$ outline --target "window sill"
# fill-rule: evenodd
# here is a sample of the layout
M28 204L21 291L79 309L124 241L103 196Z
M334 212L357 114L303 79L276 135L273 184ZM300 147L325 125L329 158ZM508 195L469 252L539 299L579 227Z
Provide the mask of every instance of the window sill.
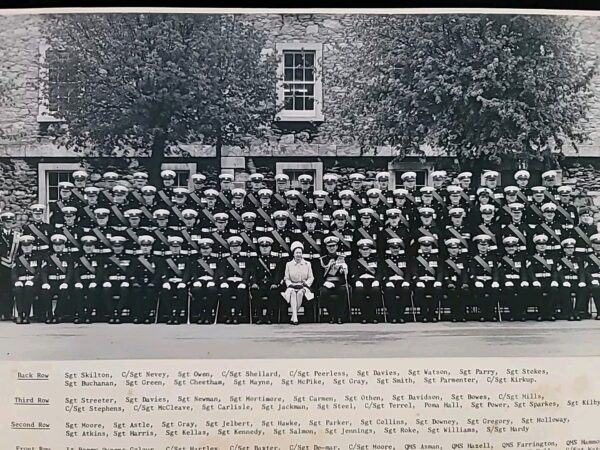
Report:
M65 120L48 115L38 115L36 119L38 123L60 123L65 122Z
M303 116L299 115L295 115L277 114L275 121L278 122L324 122L324 116L319 113L316 114Z

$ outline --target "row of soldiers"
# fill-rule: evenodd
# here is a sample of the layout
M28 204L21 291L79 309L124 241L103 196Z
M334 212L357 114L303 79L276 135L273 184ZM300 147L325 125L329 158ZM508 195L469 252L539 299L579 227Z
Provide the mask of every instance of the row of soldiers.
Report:
M511 319L524 319L527 306L536 306L539 319L554 319L557 313L572 320L586 317L590 294L594 296L594 240L597 232L590 210L573 206L570 186L555 186L556 172L543 173L544 186L526 187L527 171L515 173L516 186L497 187L498 172L490 171L483 173L484 186L471 190L471 173L459 173L455 184L442 188L435 185L446 176L442 171L433 173L434 187L412 188L417 174L404 172L402 188L388 189L389 173L377 173L377 188L363 189L363 175L350 174L352 189L337 191L335 174L324 175L324 191L311 190L312 176L300 175L298 189L289 189L289 179L283 174L276 176L276 189L266 189L262 174L252 174L250 191L232 187L233 176L221 173L219 189L200 189L206 178L201 174L192 175L193 189L173 187L175 172L162 171L163 187L148 186L146 173L134 173L132 187L117 183L116 174L106 173L104 189L85 185L87 173L74 172L73 181L59 184L59 200L50 204L49 224L45 220L45 205L31 206L31 217L19 239L13 238L14 214L2 213L2 280L11 279L6 288L15 292L19 322L27 323L31 304L39 305L34 315L52 323L74 313L76 321L92 321L94 316L106 316L116 324L128 311L135 322L147 323L164 318L171 324L189 320L206 324L216 317L231 323L247 320L270 322L279 320L281 306L282 262L291 257L291 242L299 241L321 280L319 301L307 308L309 318L324 307L333 322L347 321L349 313L357 310L362 321L373 321L381 308L391 322L403 321L408 307L423 320L439 320L444 303L450 306L452 320L464 320L469 306L475 306L481 320L496 320L503 306L508 306ZM503 282L509 267L520 278ZM578 276L577 284L566 276L566 268ZM567 299L567 292L578 299L574 306ZM448 284L447 275L453 271L457 278ZM11 317L6 304L1 316ZM507 288L514 288L514 295L504 295ZM504 305L497 303L501 291ZM213 271L204 271L202 261ZM53 310L52 299L59 299Z

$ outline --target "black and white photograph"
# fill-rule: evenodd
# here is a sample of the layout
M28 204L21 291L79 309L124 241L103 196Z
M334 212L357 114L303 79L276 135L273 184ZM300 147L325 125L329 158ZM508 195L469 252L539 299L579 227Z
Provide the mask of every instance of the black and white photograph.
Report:
M0 20L0 360L401 357L599 356L600 320L600 16L591 14L427 13L425 14L183 12L4 13Z

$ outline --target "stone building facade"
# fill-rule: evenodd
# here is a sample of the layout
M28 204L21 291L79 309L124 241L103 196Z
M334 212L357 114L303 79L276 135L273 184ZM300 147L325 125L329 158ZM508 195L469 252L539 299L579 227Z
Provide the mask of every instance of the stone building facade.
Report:
M190 174L201 170L214 180L219 167L235 174L237 183L243 184L251 172L260 171L269 177L284 171L294 177L303 172L315 174L318 181L323 173L332 171L344 175L357 171L364 172L370 180L378 170L390 170L393 177L408 169L418 171L420 184L429 184L429 174L439 167L453 173L457 168L457 162L440 154L429 154L425 157L407 157L398 162L389 150L384 149L375 154L363 154L350 136L336 135L328 120L345 99L345 89L330 82L332 73L345 70L339 55L352 35L351 16L307 14L273 14L252 16L256 27L269 33L266 51L281 53L281 72L285 74L286 59L301 55L305 62L305 69L298 77L287 81L297 83L305 91L304 109L283 111L267 144L258 141L247 148L223 148L221 161L217 161L215 149L206 145L187 146L184 153L168 155L163 166L177 171L180 175L180 184L185 184ZM144 167L144 158L137 155L126 158L86 158L53 144L49 130L56 125L41 86L49 80L42 63L47 49L43 43L45 16L23 15L0 16L0 78L10 83L10 101L0 107L0 208L10 208L21 213L22 221L26 218L24 208L35 201L47 202L52 200L57 182L67 178L70 172L82 166L93 174L92 181L97 181L107 165L124 174ZM600 199L600 75L593 82L595 97L586 125L591 140L580 147L580 154L567 149L563 170L563 183L574 183L576 177L584 193ZM600 55L600 17L571 17L580 32L582 47L592 60ZM501 173L513 173L515 167L501 167ZM281 97L286 100L283 86L278 86ZM545 167L529 167L537 174Z

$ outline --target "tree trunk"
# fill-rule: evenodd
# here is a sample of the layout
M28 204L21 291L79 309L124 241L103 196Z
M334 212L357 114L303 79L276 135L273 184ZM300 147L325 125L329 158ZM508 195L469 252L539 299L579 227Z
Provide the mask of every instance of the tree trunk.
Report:
M151 154L148 163L149 183L160 189L161 181L160 173L162 169L162 164L164 160L165 147L166 141L165 134L159 131L155 136L151 150Z
M221 173L222 171L222 139L220 135L218 135L216 141L215 147L216 151L217 165L218 174L217 175Z

